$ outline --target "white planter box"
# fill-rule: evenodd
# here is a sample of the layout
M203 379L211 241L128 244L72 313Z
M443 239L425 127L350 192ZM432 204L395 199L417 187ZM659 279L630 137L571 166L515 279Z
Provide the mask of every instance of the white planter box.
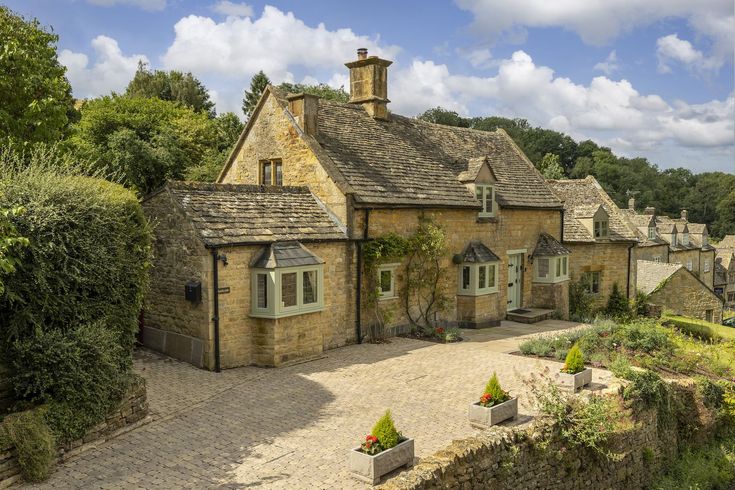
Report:
M413 465L414 457L414 439L407 439L391 449L385 450L375 455L370 455L361 451L360 447L355 448L350 451L348 464L350 471L354 477L370 484L375 485L379 483L382 476L402 466L409 467Z
M479 428L486 428L497 424L508 419L516 418L518 413L518 400L517 397L500 404L489 407L483 407L477 402L470 405L468 411L468 416L470 424L474 427Z
M559 384L564 387L565 387L574 392L586 385L589 385L592 381L592 368L585 368L584 370L576 374L560 373L558 374L559 378Z

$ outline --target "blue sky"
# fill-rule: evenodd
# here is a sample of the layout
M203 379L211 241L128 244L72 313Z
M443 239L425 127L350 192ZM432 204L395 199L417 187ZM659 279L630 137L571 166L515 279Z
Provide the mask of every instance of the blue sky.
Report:
M59 34L60 59L66 66L76 97L91 97L124 90L140 58L155 68L191 71L207 85L219 111L239 111L242 92L255 72L263 68L273 81L324 82L338 87L348 81L344 62L353 60L357 47L366 47L373 53L394 60L389 73L391 110L411 116L438 105L469 115L497 115L526 118L533 124L566 132L576 139L590 138L626 156L645 156L662 168L684 166L694 171L719 170L735 173L735 108L733 54L735 42L735 9L731 0L539 0L374 1L368 4L333 0L249 2L214 0L5 0L5 4L18 13L36 18Z

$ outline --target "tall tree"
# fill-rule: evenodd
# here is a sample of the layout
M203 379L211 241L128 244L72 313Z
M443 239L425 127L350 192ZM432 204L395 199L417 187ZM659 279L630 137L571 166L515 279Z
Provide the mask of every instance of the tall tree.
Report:
M56 45L58 36L44 29L36 19L28 20L15 14L7 8L0 5L0 137L8 137L25 142L52 142L58 140L63 134L74 111L70 85L65 76L65 68L58 62Z
M344 89L344 87L334 88L326 84L318 84L314 85L302 84L295 84L284 82L278 86L280 89L288 93L305 93L317 96L323 99L332 100L339 102L348 102L349 98L349 94Z
M214 120L217 137L217 148L208 150L204 155L200 164L190 167L186 171L185 176L187 180L206 182L214 182L222 169L225 162L232 150L243 129L243 124L234 113L229 112L220 115Z
M133 97L156 97L163 100L178 102L192 109L196 112L203 112L211 117L215 116L214 104L210 99L207 89L201 82L190 73L184 73L177 71L163 71L159 70L151 71L145 62L139 61L137 70L134 77L129 83L126 90L126 95Z
M254 109L266 88L270 83L270 81L266 74L261 70L251 78L250 90L245 90L242 105L242 109L245 116L247 119L251 116Z
M462 117L457 112L448 110L438 106L428 110L417 116L418 119L437 124L458 127L470 127L471 120Z
M560 163L559 156L548 152L543 158L539 168L539 170L546 179L561 179L565 178L564 171Z

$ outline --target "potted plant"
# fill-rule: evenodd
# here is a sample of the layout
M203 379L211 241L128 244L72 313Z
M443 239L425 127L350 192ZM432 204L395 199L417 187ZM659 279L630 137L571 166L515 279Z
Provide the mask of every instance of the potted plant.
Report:
M414 457L414 440L402 436L396 429L389 409L377 422L360 446L352 449L349 455L349 468L354 477L371 484L376 485L384 475L402 466L409 467L413 465Z
M559 374L561 385L569 388L574 391L592 382L592 368L585 368L583 353L576 344L569 350L566 357L565 363Z
M479 401L469 405L468 416L471 426L479 428L486 428L490 426L495 425L503 421L517 417L518 411L518 401L517 397L511 397L508 392L504 391L501 387L498 380L497 375L493 373Z

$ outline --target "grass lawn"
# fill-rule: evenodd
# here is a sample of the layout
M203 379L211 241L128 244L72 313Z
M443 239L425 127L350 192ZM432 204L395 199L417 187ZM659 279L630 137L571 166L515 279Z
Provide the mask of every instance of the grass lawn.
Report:
M735 328L730 327L698 319L680 316L670 315L666 315L661 319L666 323L670 323L685 333L689 335L706 339L723 340L735 340Z

